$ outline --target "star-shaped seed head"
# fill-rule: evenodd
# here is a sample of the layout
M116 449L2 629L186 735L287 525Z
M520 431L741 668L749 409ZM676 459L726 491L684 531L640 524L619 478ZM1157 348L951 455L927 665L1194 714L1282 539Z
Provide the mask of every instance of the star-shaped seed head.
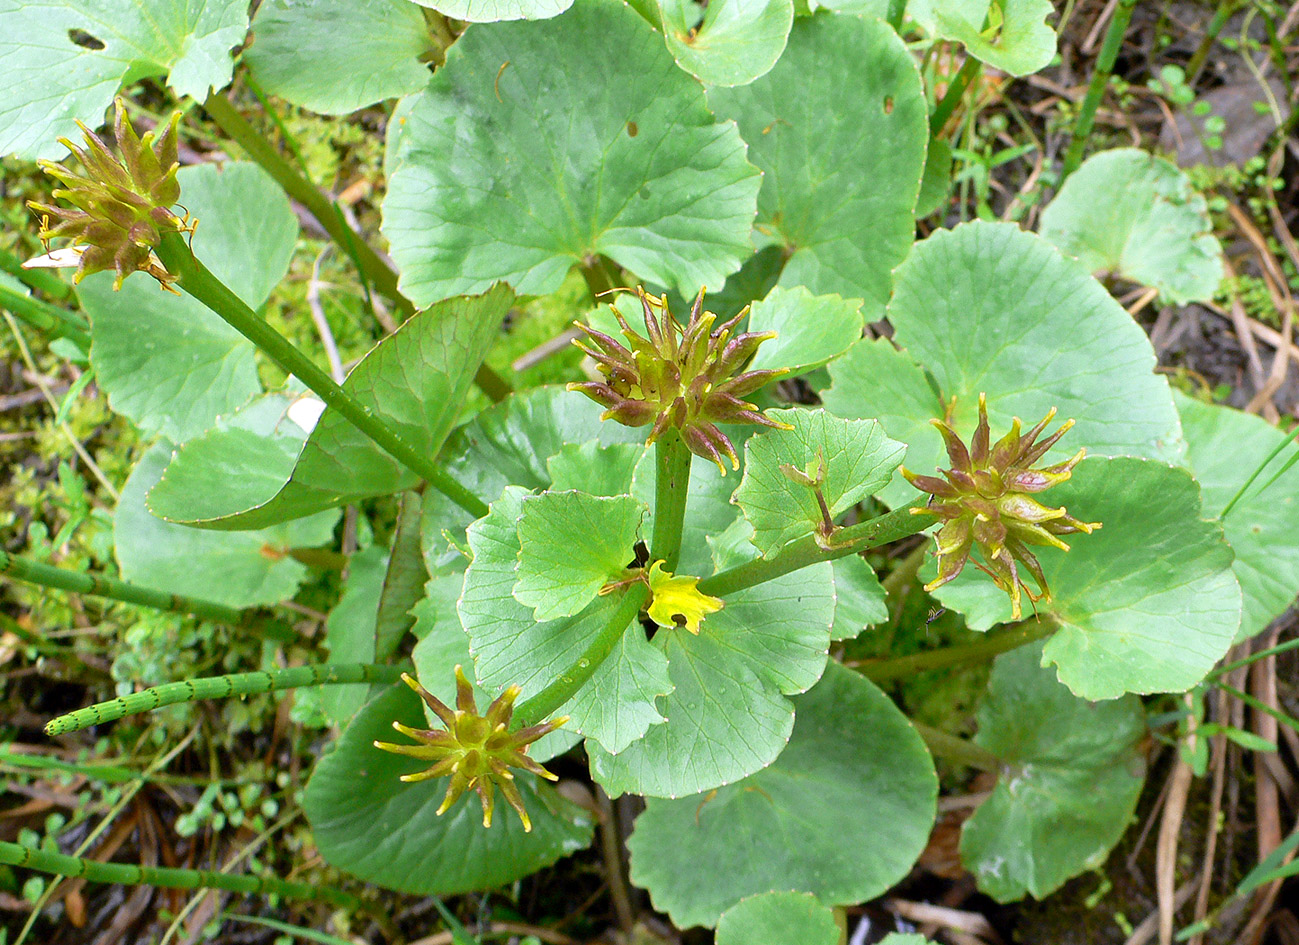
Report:
M790 426L765 418L756 406L742 398L788 372L784 370L741 371L763 342L776 336L774 331L731 334L748 309L714 329L715 314L703 310L704 291L700 291L684 328L668 312L666 298L655 298L638 289L647 335L638 334L615 308L614 312L627 345L589 326L577 325L588 343L573 342L595 361L604 380L568 384L568 390L578 390L607 408L601 416L635 428L653 424L647 442L655 442L667 429L676 428L692 453L715 462L725 475L724 456L736 470L739 461L732 444L717 423L751 423L787 430Z
M28 207L41 214L42 226L39 235L43 242L66 236L74 241L69 250L52 253L33 263L39 266L67 264L77 266L74 282L93 272L115 270L115 289L131 272L146 271L166 287L174 278L162 268L153 251L165 233L189 231L193 228L169 209L179 200L177 131L180 113L176 112L156 140L153 131L139 137L125 115L124 103L118 98L114 126L117 154L98 136L81 122L85 148L64 137L59 140L82 163L82 175L57 162L41 161L39 166L64 186L51 192L53 197L71 203L72 208L30 201Z
M662 569L663 561L656 561L651 566L645 578L652 595L647 614L660 627L669 628L680 626L697 635L704 617L722 609L723 601L702 593L697 588L699 578L686 576L676 576Z
M478 713L472 686L458 664L455 668L457 685L456 708L451 709L409 675L402 674L403 681L418 694L444 725L444 729L419 730L394 721L393 728L417 741L415 746L374 741L376 747L389 752L434 761L429 769L400 777L402 781L413 782L449 775L451 779L444 799L436 813L441 816L466 790L473 789L482 802L484 827L491 827L495 788L499 788L508 803L518 814L526 831L531 831L531 823L510 769L519 768L553 781L558 778L525 754L527 746L566 723L567 716L512 732L508 729L519 687L510 685L489 707L483 716Z
M1085 457L1085 448L1064 462L1038 469L1033 466L1073 425L1072 419L1041 441L1037 439L1057 413L1053 407L1028 433L1020 434L1020 420L1015 417L1010 432L991 445L985 396L979 395L979 422L968 447L945 421L931 420L942 436L953 468L941 470L942 478L914 474L903 468L902 473L914 487L931 495L928 506L913 513L933 515L944 522L937 535L938 578L924 588L929 592L954 579L962 570L976 547L983 560L975 565L990 574L997 586L1010 595L1015 620L1021 617L1021 586L1032 601L1051 598L1047 581L1030 546L1052 546L1068 552L1069 546L1057 536L1096 530L1102 524L1079 521L1062 508L1050 508L1032 496L1070 478L1072 470ZM1019 564L1029 571L1039 588L1037 595L1020 578Z

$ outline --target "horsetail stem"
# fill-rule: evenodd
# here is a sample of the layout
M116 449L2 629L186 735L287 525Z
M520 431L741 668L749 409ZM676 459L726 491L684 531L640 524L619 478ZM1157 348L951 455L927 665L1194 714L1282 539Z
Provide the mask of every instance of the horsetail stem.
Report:
M52 719L43 729L47 736L53 737L122 718L128 715L152 711L165 706L205 699L218 699L309 686L363 683L394 683L400 679L402 668L394 665L357 664L327 664L190 679L165 684L84 708Z
M212 871L103 862L26 847L13 843L0 841L0 865L12 866L60 876L121 885L151 885L164 888L185 889L213 888L235 893L265 895L278 895L288 898L321 900L343 908L358 910L364 908L360 900L338 890L304 883L295 883L272 877L265 878L246 875L234 875Z

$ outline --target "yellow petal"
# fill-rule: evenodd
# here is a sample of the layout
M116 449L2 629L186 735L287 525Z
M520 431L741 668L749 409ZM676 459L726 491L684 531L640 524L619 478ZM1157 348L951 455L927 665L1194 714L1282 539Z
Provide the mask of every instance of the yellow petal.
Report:
M702 620L708 614L720 611L724 603L720 600L697 591L698 577L676 576L662 570L662 561L652 564L648 577L652 598L648 611L650 618L661 627L669 628L678 626L677 617L683 618L685 628L695 635L699 633Z

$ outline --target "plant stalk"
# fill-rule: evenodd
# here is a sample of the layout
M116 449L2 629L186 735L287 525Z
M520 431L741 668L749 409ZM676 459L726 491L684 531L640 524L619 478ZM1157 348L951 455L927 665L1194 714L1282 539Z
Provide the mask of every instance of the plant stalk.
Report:
M1132 15L1136 0L1119 0L1107 30L1087 92L1075 123L1071 143L1064 160L1057 190L1082 162L1083 151L1092 130L1096 113L1111 75Z
M156 251L167 270L177 277L177 285L206 306L261 349L282 369L298 378L324 401L390 455L476 518L488 514L487 506L435 464L432 458L417 451L397 434L388 423L358 402L312 361L254 312L196 258L180 233L169 233L164 236Z
M811 565L866 551L917 533L934 523L931 517L911 514L911 509L924 506L920 501L858 524L837 530L833 535L834 547L828 550L818 545L815 536L809 535L788 543L771 558L757 558L700 581L698 589L701 593L717 596L725 596Z
M0 270L8 273L29 286L43 292L46 296L58 300L68 299L73 293L73 286L47 269L24 269L20 258L5 250L0 249Z
M65 337L73 341L84 351L90 351L91 338L85 324L70 312L25 294L0 281L0 308L7 310L31 327L58 337Z
M648 599L649 591L645 583L639 582L632 585L604 628L592 640L588 647L569 668L547 687L517 707L513 715L514 725L521 728L545 721L573 697L576 693L592 676L598 667L610 654Z
M396 683L401 679L402 667L396 666L358 663L313 665L274 670L230 674L176 681L80 709L53 719L45 726L45 735L52 737L117 720L128 715L152 711L167 706L206 699L220 699L302 687L364 683Z
M907 5L907 0L889 0L887 8L886 22L900 35Z
M307 209L334 242L354 259L366 279L407 318L414 314L415 306L400 292L397 274L376 251L348 226L334 202L284 158L264 135L248 122L225 96L213 91L202 106L225 134L242 148L247 155L273 178L287 194ZM509 384L484 363L479 368L474 381L491 399L499 401L511 392Z
M279 895L290 898L324 901L349 910L359 910L364 907L359 900L340 891L321 885L289 882L273 877L259 877L248 875L234 875L212 871L100 862L79 857L24 847L14 843L0 842L0 864L66 877L120 885L151 885L163 888L184 889L212 888L239 894Z
M186 614L234 625L244 624L244 614L238 609L209 601L142 587L124 581L93 573L80 572L44 564L0 551L0 573L25 582L42 586L146 606L163 611Z
M651 561L663 561L663 571L675 572L679 561L693 455L675 429L670 429L655 443L656 457L656 490L653 529L650 546Z
M995 754L969 740L961 738L912 720L911 723L923 740L932 755L984 771L995 773L1000 770L1001 762Z
M981 662L1047 636L1057 630L1058 622L1052 615L1047 615L1011 624L977 642L888 659L858 661L845 664L877 683L936 669Z
M950 83L942 98L937 104L930 118L930 134L938 137L962 100L965 93L971 83L981 70L982 63L968 53L965 62Z

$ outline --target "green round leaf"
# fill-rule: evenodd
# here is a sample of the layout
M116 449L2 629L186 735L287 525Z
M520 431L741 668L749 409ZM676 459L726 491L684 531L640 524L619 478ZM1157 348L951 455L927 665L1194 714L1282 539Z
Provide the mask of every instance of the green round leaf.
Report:
M1103 523L1095 533L1069 536L1070 552L1035 547L1053 599L1037 603L1038 612L1052 615L1061 625L1045 645L1045 660L1058 665L1060 681L1080 697L1093 700L1112 699L1126 693L1181 692L1197 684L1229 648L1240 624L1241 593L1231 569L1232 555L1220 525L1202 520L1199 488L1186 470L1151 461L1122 458L1085 460L1074 470L1072 478L1042 494L1043 501L1083 520ZM1010 619L1010 598L970 564L957 579L934 592L943 605L963 612L971 629L981 630Z
M420 60L435 48L420 8L406 0L263 0L253 23L254 42L242 57L263 89L296 105L324 114L343 115L373 103L417 91L429 81L429 70Z
M0 111L0 154L14 154L28 159L57 157L65 150L55 142L59 136L77 136L76 119L95 127L101 124L104 112L124 83L164 76L177 95L203 100L211 89L220 89L229 82L234 64L231 51L245 39L248 5L246 0L208 0L199 4L183 0L0 0L0 59L6 67L5 105Z
M529 20L550 18L559 15L570 7L574 0L413 0L420 5L434 9L446 16L469 22L489 22L525 19Z
M962 42L970 54L992 67L1016 76L1027 75L1048 66L1056 52L1056 34L1044 19L1054 11L1050 0L910 0L906 12L934 37Z
M661 21L667 47L680 66L707 84L719 86L734 86L747 84L770 70L782 53L794 18L794 0L713 0L704 7L700 20L700 6L693 0L660 0Z
M261 437L247 430L215 430L188 444L173 461L160 485L150 493L150 508L165 519L216 529L240 529L284 521L372 496L390 494L414 487L418 478L335 411L325 409L303 442L287 421ZM383 417L408 443L429 455L436 455L453 427L477 369L494 340L514 297L507 287L498 286L483 295L450 299L414 316L372 349L350 374L342 386L363 405Z
M192 296L162 293L154 280L142 275L126 279L119 291L113 291L114 274L106 272L89 276L79 285L79 298L92 323L91 362L113 409L134 421L142 429L181 444L210 429L218 417L242 406L261 391L252 344ZM287 271L298 234L298 223L282 190L260 167L250 163L235 162L221 166L206 164L180 169L181 202L200 222L193 239L194 250L207 266L252 308L260 307Z
M975 876L981 891L1004 903L1030 894L1040 900L1075 875L1100 866L1128 826L1144 782L1144 760L1139 744L1147 731L1140 699L1130 695L1110 702L1090 703L1073 696L1042 663L1042 644L1036 643L999 656L993 668L986 699L979 710L977 743L995 754L1004 766L994 790L962 828L960 847L962 862Z
M1211 300L1223 278L1222 249L1215 236L1204 198L1194 190L1188 177L1173 163L1136 148L1122 148L1095 154L1079 167L1042 214L1040 232L1064 252L1079 259L1091 271L1113 271L1128 279L1154 287L1173 304Z
M821 395L826 408L840 417L879 418L889 436L907 444L906 467L926 475L947 462L940 437L929 421L950 412L950 423L967 442L976 425L979 393L986 393L991 427L996 438L1009 429L1014 415L1032 425L1052 407L1077 424L1050 455L1062 459L1084 445L1091 455L1134 455L1176 462L1185 449L1167 381L1154 373L1155 356L1145 333L1076 261L1064 258L1049 243L1010 224L971 223L940 231L919 244L897 271L895 294L887 312L903 354L886 341L861 341L829 366L833 386ZM917 492L897 475L881 495L894 506L917 499ZM933 376L936 391L917 362Z
M649 25L623 4L584 2L554 21L471 29L449 49L447 61L424 91L401 102L388 146L389 190L384 203L384 231L401 271L401 289L419 305L505 280L523 294L542 294L556 290L573 264L602 253L637 275L693 296L701 285L718 288L751 252L750 231L759 179L734 126L714 119L696 82L678 70Z
M743 899L724 913L717 924L716 945L754 945L759 942L765 945L837 945L840 940L840 932L832 910L807 893L785 892L768 892Z
M778 336L763 343L749 365L750 370L786 368L794 375L803 374L825 364L842 353L861 337L864 325L860 300L842 298L836 295L814 296L804 287L789 289L776 287L760 301L753 304L746 330L753 332L776 331Z
M658 797L681 797L733 782L769 765L787 743L794 719L789 696L805 691L817 681L825 667L835 603L832 569L825 562L727 597L723 609L704 618L698 636L680 627L658 630L650 644L665 654L673 690L657 704L668 723L656 726L615 756L588 744L592 774L612 796L626 792Z
M376 663L376 622L389 560L386 549L378 545L372 545L349 558L347 576L341 597L326 619L325 644L328 648L330 661L336 663ZM366 684L322 687L319 698L323 712L334 724L346 724L369 699L373 687Z
M139 461L122 490L114 521L115 552L124 579L160 590L201 598L236 607L276 604L292 596L307 575L306 567L286 554L292 548L317 546L331 540L338 512L332 511L276 527L236 533L214 533L171 524L153 516L145 506L145 495L161 476L173 448L164 441L154 445Z
M905 876L925 846L936 813L937 780L929 754L919 736L889 699L870 682L835 663L830 665L818 686L795 700L798 718L791 741L775 763L751 777L708 794L672 800L650 799L629 840L632 880L649 890L656 908L668 912L678 926L714 925L725 911L750 895L787 890L809 892L829 906L853 903L876 897Z
M782 286L804 285L817 295L833 293L865 300L865 320L879 319L890 292L890 272L906 255L914 239L913 211L921 180L928 137L926 104L914 60L894 31L883 22L848 16L820 16L799 20L791 31L787 49L771 72L742 88L709 90L709 100L721 116L734 118L750 148L750 158L764 171L756 228L791 254L779 280ZM837 102L849 88L855 105L852 121L836 121L834 109L811 104Z
M1299 587L1299 468L1282 469L1295 453L1293 445L1272 461L1222 522L1224 533L1236 556L1232 566L1241 587L1244 599L1240 639L1256 635L1293 603ZM1204 404L1177 393L1176 398L1188 444L1187 460L1200 485L1207 514L1220 514L1252 474L1287 437L1282 432L1256 416L1228 408Z
M363 880L414 895L444 895L491 888L517 880L589 844L593 829L588 815L527 773L519 773L515 779L534 826L526 834L514 813L499 800L491 828L484 829L478 797L470 791L440 817L434 814L446 791L446 778L406 784L399 777L428 767L428 762L383 752L372 745L375 740L393 741L393 719L418 728L426 725L418 697L404 686L392 686L368 703L353 720L331 751L315 765L302 802L316 845L327 862Z
M509 685L521 686L523 700L542 690L575 663L594 636L603 629L619 606L621 593L598 597L578 614L538 623L531 609L513 596L521 547L518 526L524 511L526 491L512 485L492 504L490 513L470 526L466 535L472 555L458 606L460 621L469 636L478 681L490 692L497 693ZM597 669L594 675L561 710L572 719L567 727L618 751L664 718L654 705L656 697L671 690L665 657L647 642L638 622L633 623L614 652Z
M836 602L834 623L831 632L831 640L854 639L868 627L882 623L888 619L889 613L886 603L886 593L872 568L861 555L850 555L832 561L835 585Z
M871 420L840 420L824 410L794 409L768 412L771 419L791 425L794 429L766 431L750 438L746 444L744 475L733 499L754 528L753 544L768 558L791 540L813 533L824 521L814 488L791 480L784 470L788 469L815 479L823 467L825 480L819 489L833 520L875 491L886 485L901 461L906 446L887 438L878 422Z

